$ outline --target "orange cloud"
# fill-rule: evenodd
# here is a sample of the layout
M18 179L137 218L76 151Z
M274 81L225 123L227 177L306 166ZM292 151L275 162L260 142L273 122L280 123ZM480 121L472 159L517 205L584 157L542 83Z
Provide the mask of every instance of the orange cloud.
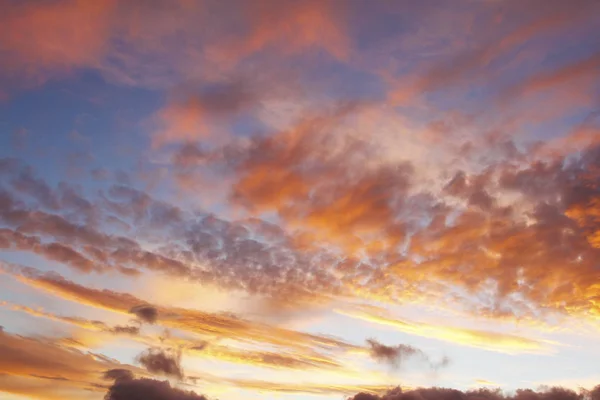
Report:
M313 1L284 4L278 1L266 0L251 4L241 1L235 3L240 12L231 16L231 8L208 3L185 0L160 1L152 5L136 2L123 3L112 0L91 3L84 0L57 0L48 2L5 2L0 20L0 34L4 39L0 45L3 62L2 69L7 77L16 78L27 87L38 85L50 79L85 69L94 69L110 80L121 84L149 86L153 87L178 84L202 76L214 78L226 70L234 70L240 61L264 50L276 50L280 56L294 55L312 48L321 49L339 58L348 56L350 46L338 8L332 3ZM1 83L12 89L16 83L7 79ZM186 33L185 40L181 41L181 31ZM164 112L169 118L175 115Z
M337 339L319 335L314 335L253 322L235 317L221 314L208 313L197 310L169 307L157 307L159 323L165 326L184 330L211 337L236 339L242 341L248 341L301 348L312 346L320 347L324 349L349 349L357 347ZM4 263L5 272L11 273L20 281L30 286L45 290L64 299L128 315L133 308L146 303L132 295L108 290L100 290L88 288L77 284L58 275L42 275L32 269Z
M308 369L335 369L342 368L342 365L332 358L318 353L302 352L280 352L256 351L244 349L238 349L219 345L207 344L196 351L192 346L192 354L199 356L227 362L250 365L261 367L307 370Z
M389 385L334 384L297 383L273 382L259 380L245 379L224 379L223 382L241 388L263 392L278 393L301 394L328 395L326 394L344 394L349 395L359 391L371 393L380 393L389 389Z
M239 82L216 84L202 90L196 94L178 95L164 108L158 112L158 122L160 127L155 134L153 141L154 147L173 142L178 143L192 141L214 135L215 131L223 124L225 120L232 119L245 110L255 105L257 101L256 95L252 93L250 89Z
M106 389L101 386L95 386L89 385L84 382L75 382L59 378L18 376L5 374L0 374L0 392L4 393L8 395L12 394L32 399L51 400L96 400L104 395Z
M264 367L288 369L328 369L343 368L340 364L332 358L315 352L274 352L240 349L194 340L184 339L172 336L157 338L141 334L138 326L116 326L111 328L103 322L77 317L62 316L46 312L42 310L5 302L0 302L0 306L8 307L12 310L24 312L30 315L49 319L77 326L89 330L99 332L106 332L118 334L126 334L132 339L151 346L156 346L166 342L178 347L191 354L203 358L208 358L231 363ZM66 340L65 344L82 339L80 334L76 339ZM87 347L74 342L70 346Z
M475 380L476 384L484 386L500 386L498 383L483 379L477 379Z
M256 142L248 152L250 156L237 167L239 171L238 180L233 185L232 201L248 208L251 212L276 211L291 230L297 233L294 238L298 247L313 247L311 243L327 242L339 246L353 256L364 249L376 251L390 249L400 245L405 238L404 225L396 220L398 209L402 207L401 194L408 192L412 170L409 164L385 165L370 167L360 166L361 161L367 158L371 149L365 142L345 136L340 137L331 132L345 125L355 112L360 109L359 105L341 107L301 121L289 130Z
M89 392L96 393L104 391L101 378L103 372L108 369L122 367L120 364L58 344L54 341L43 338L30 338L10 334L0 330L0 387L0 391L46 399L72 398L73 399L86 398Z
M277 49L280 56L304 52L313 48L323 49L337 58L344 59L350 54L350 43L339 8L340 3L316 1L291 2L283 3L271 0L261 0L251 5L246 3L242 7L246 19L242 22L247 30L241 35L232 35L215 45L210 47L208 52L225 65L229 65L251 55L273 47Z
M420 336L432 338L462 345L511 354L524 353L544 353L549 351L550 342L534 340L525 337L497 332L465 328L431 324L393 318L385 315L369 313L358 310L335 310L341 314L378 324L390 326L402 332Z
M22 305L7 303L9 302L0 302L0 306L7 307L13 310L23 312L36 317L46 318L52 320L62 322L80 327L88 330L113 333L118 334L137 335L139 332L139 327L135 326L121 326L119 325L111 327L101 321L84 319L86 318L63 316L47 312L40 308L36 309Z
M600 196L592 199L587 203L581 204L575 204L564 213L570 218L576 221L582 229L584 229L587 239L591 246L596 248L600 248Z
M11 6L4 5L0 25L0 35L4 38L0 43L0 54L3 54L3 67L8 69L10 74L23 74L34 84L41 83L50 77L70 72L78 68L95 67L108 50L108 43L111 32L111 19L117 3L111 0L95 2L82 0L63 0L48 2L13 2Z
M583 2L577 8L565 3L558 2L542 9L535 3L510 3L500 11L480 9L472 12L478 24L469 23L469 31L465 32L455 29L451 34L459 36L463 34L471 40L476 40L473 46L456 46L449 57L434 58L435 65L426 65L419 69L418 73L411 74L408 78L403 77L401 85L394 85L388 97L393 103L406 104L422 93L450 89L475 80L488 83L496 78L498 74L497 64L510 67L510 62L518 58L521 49L542 38L547 39L562 34L569 29L591 22L591 16L598 12L598 6L593 2ZM544 84L542 79L531 87ZM463 43L460 39L459 44Z
M571 83L576 82L584 89L588 89L591 82L593 82L597 75L597 71L600 67L600 54L595 54L585 59L561 67L555 70L544 73L538 73L513 87L507 89L501 96L504 101L515 98L519 96L530 96Z

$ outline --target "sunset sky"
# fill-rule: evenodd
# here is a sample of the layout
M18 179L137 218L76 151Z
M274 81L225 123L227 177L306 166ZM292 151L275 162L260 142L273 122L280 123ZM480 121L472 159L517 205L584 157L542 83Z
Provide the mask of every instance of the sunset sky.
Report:
M547 385L591 389L600 381L600 0L0 0L0 399L101 400L109 390L117 400L151 397L116 397L116 386L142 383L179 396L155 399L286 400L342 400L362 392L380 396L391 388L444 387L466 391L481 387L510 391ZM180 390L197 393L184 398Z

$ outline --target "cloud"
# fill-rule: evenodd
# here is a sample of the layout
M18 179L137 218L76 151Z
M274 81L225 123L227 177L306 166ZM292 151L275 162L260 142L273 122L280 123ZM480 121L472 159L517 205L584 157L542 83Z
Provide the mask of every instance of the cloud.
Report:
M152 379L143 378L137 379L121 379L116 380L105 395L105 400L139 400L143 399L152 400L208 400L205 396L196 394L196 393L175 388L170 385L168 381L159 381Z
M501 96L502 100L505 101L519 97L532 96L575 82L583 82L582 88L589 88L590 83L595 76L596 71L600 68L600 54L596 53L583 60L579 60L570 64L562 66L554 70L543 73L538 73L533 76L526 79L515 86L507 88Z
M18 375L27 375L62 376L77 380L88 379L93 372L103 367L103 363L99 362L89 355L72 351L53 344L53 342L26 338L3 332L0 336L0 344L3 356L0 362L0 372Z
M300 349L315 346L323 349L344 350L357 348L357 346L338 339L325 336L305 333L254 322L230 315L204 312L199 310L169 307L156 307L162 317L160 321L162 325L203 335L218 337L224 337L241 340L248 340ZM3 270L13 275L22 282L34 287L44 290L64 299L129 315L130 308L146 302L129 294L117 292L105 289L101 290L84 287L66 279L56 273L48 274L43 274L34 269L11 264L3 263Z
M158 338L141 334L139 326L122 326L118 325L111 327L101 321L92 320L76 317L61 316L46 312L39 308L35 309L6 302L0 302L1 306L8 307L13 310L24 312L37 317L47 318L77 326L88 330L134 336L131 338L144 344L155 345L167 343L174 346L178 346L187 353L224 362L280 369L295 369L299 370L314 369L340 369L344 366L334 358L317 352L308 352L291 349L277 352L249 350L236 348L205 342L198 343L196 340L173 337L162 337Z
M161 374L179 379L183 379L183 371L181 367L181 352L172 353L162 349L154 348L150 348L145 351L136 357L136 360L150 372L156 374Z
M420 350L408 345L401 344L396 346L390 346L384 345L373 339L367 339L367 343L369 347L370 356L377 361L387 363L394 367L398 367L403 360L404 359L417 355L424 355Z
M522 73L510 63L516 60L521 61L518 65L526 65L527 60L519 59L519 52L528 51L541 57L540 51L546 50L546 43L572 30L589 27L591 13L598 12L598 5L593 1L582 1L577 8L557 0L543 6L536 2L507 4L502 10L495 9L493 3L481 3L479 8L471 6L467 13L474 17L469 29L465 31L455 28L445 34L450 35L456 40L450 42L456 45L449 51L441 52L441 56L428 58L417 73L411 76L410 83L402 85L394 91L391 97L404 103L423 93L456 89L462 90L475 82L481 86L495 85L494 77L507 75L507 71L514 76ZM462 38L468 38L474 42L469 46L463 45ZM452 16L448 9L444 11L450 20Z
M359 393L347 400L411 400L415 399L424 400L479 400L483 399L504 400L523 400L527 399L536 400L583 400L587 395L586 391L581 391L578 393L570 389L559 387L551 387L543 388L537 391L529 389L518 389L512 394L507 394L495 389L482 388L463 392L459 390L439 387L423 388L405 391L402 388L398 387L381 395L377 395L366 393ZM597 392L600 387L599 385L592 391Z
M455 298L465 309L486 316L543 319L550 314L583 315L596 312L591 297L595 291L592 261L596 254L597 230L594 226L594 182L590 175L596 166L593 147L583 152L584 157L565 164L564 160L501 163L483 173L458 173L434 195L416 188L410 163L364 165L373 148L361 141L329 133L329 128L350 117L355 107L349 106L308 118L277 136L257 139L239 148L235 161L229 161L225 168L236 177L230 200L252 214L277 211L280 226L254 217L230 221L212 215L176 207L129 186L115 185L99 199L75 202L88 205L76 209L62 204L64 196L59 195L61 208L52 213L27 208L21 192L2 192L0 218L9 227L2 230L0 245L33 251L84 271L119 271L130 276L142 268L260 296L289 308L329 303L345 296L389 302L414 301L441 291ZM131 236L108 235L109 227L84 221L92 208L97 216L116 215L137 231L160 238L169 244L147 250ZM3 171L9 178L22 171L18 163L6 162ZM570 300L559 286L563 285L579 286ZM466 291L458 300L454 289ZM508 195L517 199L505 204ZM67 193L64 188L51 192Z
M476 384L484 386L500 386L498 383L494 382L484 379L477 379L475 380Z
M2 65L9 76L24 74L29 84L43 83L46 79L66 74L75 69L95 66L107 51L108 37L111 33L111 18L115 5L114 1L105 1L93 4L76 0L68 0L41 4L4 2L4 11L0 24L0 34L7 39L0 46L0 52L9 62Z
M1 306L7 307L13 310L24 312L33 316L47 318L53 320L67 323L91 330L104 331L112 331L113 329L101 321L91 320L78 317L71 317L58 315L44 311L41 307L34 309L26 306L4 302L0 302Z
M317 1L309 1L283 6L278 2L270 0L262 0L254 7L250 7L246 4L242 3L247 16L247 35L225 35L225 39L217 45L210 47L208 51L222 64L229 65L234 61L243 59L251 55L275 48L280 56L293 55L306 52L314 49L321 49L338 58L343 59L349 55L351 45L345 27L339 3L325 3Z
M50 379L42 377L29 377L4 374L0 374L0 392L9 396L14 395L22 397L49 400L95 400L101 397L106 392L105 388L78 382L59 379Z
M279 369L288 369L305 370L312 369L316 370L321 369L340 369L344 368L341 362L332 357L316 352L292 351L280 351L276 352L234 348L207 343L203 343L200 347L195 346L191 348L192 354L196 353L204 358L210 358L221 361L226 362Z
M409 345L402 344L394 346L385 345L373 339L367 339L369 355L375 360L379 362L384 362L397 369L401 364L405 363L407 359L417 357L431 366L431 368L436 369L447 366L449 362L448 358L444 357L442 361L436 364L432 363L427 355L421 350Z
M247 379L238 379L226 378L218 381L224 384L230 385L235 387L263 392L287 394L299 394L301 393L319 395L325 395L340 394L349 395L361 391L375 394L384 392L389 389L389 385L380 384L367 385L369 384L339 384L317 383L299 383L271 382L263 380ZM202 380L200 377L198 380Z
M230 123L243 112L257 106L258 97L247 84L237 81L209 85L200 89L198 93L177 93L174 98L166 107L159 111L157 116L161 127L156 133L153 140L155 146L171 143L192 142L199 139L209 137L214 133L218 132L218 127L226 121Z
M552 314L580 316L596 313L593 259L597 256L595 218L594 148L585 149L580 159L501 163L481 173L457 173L439 194L423 192L415 185L413 165L404 163L365 164L373 149L367 142L330 132L330 128L351 117L357 106L347 106L320 113L275 136L256 139L239 148L238 156L226 163L226 170L236 178L229 201L253 215L274 211L278 214L279 227L254 217L230 221L209 214L172 206L130 186L116 185L100 198L77 203L90 205L76 209L61 202L59 209L48 212L28 208L23 192L2 192L0 218L9 228L2 229L1 245L34 251L83 271L108 271L114 268L128 274L141 268L259 295L291 307L328 303L345 296L389 302L420 299L441 291L457 300L466 310L486 316L543 319ZM116 215L134 228L169 243L149 250L129 237L110 234L108 227L84 221L91 207L99 216ZM8 161L2 172L11 178L18 175L22 168ZM64 187L50 192L66 193Z
M511 354L523 352L528 353L543 353L547 351L551 343L544 341L540 341L512 334L467 328L448 326L418 322L402 319L393 318L376 312L370 312L355 310L335 310L340 314L378 324L390 326L402 332L420 336L433 338L467 346L480 348L493 351L504 352Z
M112 369L104 372L103 377L107 380L116 380L114 381L123 380L129 380L134 379L134 375L130 370L126 369Z
M129 313L135 314L141 321L150 324L156 323L159 314L157 309L155 307L148 305L138 305L133 307L129 311Z
M43 256L49 260L59 262L74 268L82 272L102 271L103 266L87 258L77 251L70 247L60 243L42 243L39 237L35 236L28 236L9 229L2 228L0 231L0 246L6 249L14 249L36 253Z
M344 128L349 128L364 106L350 103L338 105L303 118L288 130L256 140L237 157L235 181L232 186L231 201L236 205L246 207L251 213L276 212L288 230L298 232L291 238L297 248L305 250L314 248L315 243L325 242L338 247L352 256L361 251L383 251L400 246L406 237L406 227L397 217L403 212L404 200L410 193L413 168L409 162L385 163L368 163L369 155L376 152L376 148L363 139L341 134Z
M153 7L140 3L122 3L110 0L91 5L81 0L60 0L42 4L35 4L4 1L5 12L0 20L0 34L9 38L0 45L0 55L11 62L3 63L3 72L7 78L0 83L12 90L40 85L51 79L63 78L84 70L94 70L113 83L149 87L168 87L199 78L212 78L226 71L234 70L241 62L257 54L278 54L289 58L314 49L339 58L348 58L351 46L340 5L311 1L290 6L269 0L262 0L255 8L242 1L234 2L240 13L231 13L231 8L211 3L196 3L183 0L159 2ZM269 65L282 64L271 56ZM167 10L171 18L163 18ZM187 40L180 40L183 31ZM219 23L215 22L214 16L218 16Z
M66 398L71 399L88 398L90 392L97 396L97 392L105 390L97 387L103 383L99 378L102 371L109 369L123 367L116 362L60 344L55 340L43 337L31 338L12 334L0 330L0 387L0 391L47 399L55 399Z
M117 325L112 328L111 331L115 333L122 333L131 335L135 335L139 334L140 328L137 326L123 326Z

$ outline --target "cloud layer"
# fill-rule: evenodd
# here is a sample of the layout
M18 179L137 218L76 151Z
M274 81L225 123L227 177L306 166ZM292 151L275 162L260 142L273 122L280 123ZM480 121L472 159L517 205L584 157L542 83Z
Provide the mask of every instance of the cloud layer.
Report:
M466 390L472 382L509 389L548 381L569 387L595 382L600 310L600 91L599 2L594 0L456 1L279 0L29 1L0 0L0 321L0 392L40 399L219 399L312 395L370 400L410 398L417 400L596 400L598 391L577 393L561 388L505 394L489 390Z

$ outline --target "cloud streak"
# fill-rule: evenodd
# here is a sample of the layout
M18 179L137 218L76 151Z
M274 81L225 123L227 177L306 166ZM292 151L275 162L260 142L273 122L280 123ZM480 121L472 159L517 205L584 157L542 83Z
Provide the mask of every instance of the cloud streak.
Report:
M517 354L522 352L529 353L547 353L551 344L545 341L540 341L521 336L497 332L416 322L408 320L392 318L392 317L375 313L370 313L354 310L337 310L340 314L359 319L373 323L392 327L397 330L402 332L419 336L427 337L471 347L475 347L498 352L505 352L511 354Z

